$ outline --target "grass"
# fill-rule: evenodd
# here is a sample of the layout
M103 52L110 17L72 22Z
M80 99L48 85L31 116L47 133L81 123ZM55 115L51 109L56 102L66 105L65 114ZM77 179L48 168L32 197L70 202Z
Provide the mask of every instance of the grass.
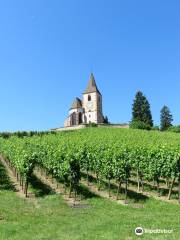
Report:
M37 196L34 200L19 198L14 191L11 183L5 173L4 169L0 164L0 170L1 174L0 181L0 240L62 240L87 240L98 239L111 240L124 240L145 239L149 240L153 239L168 240L180 240L180 206L166 203L149 198L144 201L144 208L133 208L129 206L122 206L101 198L89 193L87 189L82 187L82 193L86 196L83 201L83 202L89 206L88 208L71 208L65 203L61 196L53 193L48 187L44 185L35 178L31 184L31 187ZM136 226L141 226L145 228L150 228L155 229L159 228L164 229L173 229L174 233L165 235L163 234L145 234L141 237L138 237L133 233Z
M55 194L55 193L51 187L49 187L49 186L45 184L33 174L31 180L29 188L29 192L30 191L35 194L36 197L43 197L48 195Z

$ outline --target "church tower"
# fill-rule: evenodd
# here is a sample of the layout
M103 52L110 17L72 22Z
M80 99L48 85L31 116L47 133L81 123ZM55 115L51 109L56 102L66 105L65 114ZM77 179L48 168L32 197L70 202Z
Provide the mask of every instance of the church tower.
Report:
M92 73L91 73L87 88L83 94L83 99L84 117L84 123L103 123L104 117L103 119L102 106L102 96L98 89L96 84L95 79Z

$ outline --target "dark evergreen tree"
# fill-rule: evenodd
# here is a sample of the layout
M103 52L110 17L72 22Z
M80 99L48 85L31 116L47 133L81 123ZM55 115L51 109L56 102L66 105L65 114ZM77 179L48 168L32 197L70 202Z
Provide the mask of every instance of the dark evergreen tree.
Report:
M163 106L162 110L161 108L160 121L160 126L162 131L167 130L170 126L171 128L172 124L173 118L171 113L168 107L167 106Z
M105 115L103 123L106 124L110 123L109 122L107 115L106 117Z
M150 126L151 127L153 126L152 113L151 115L150 105L147 99L140 90L136 94L132 109L132 122L142 122Z

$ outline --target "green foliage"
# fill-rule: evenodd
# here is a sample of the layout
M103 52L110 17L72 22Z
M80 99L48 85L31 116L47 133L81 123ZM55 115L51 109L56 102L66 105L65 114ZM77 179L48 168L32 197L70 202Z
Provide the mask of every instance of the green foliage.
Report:
M167 130L170 126L171 128L172 124L173 118L171 113L168 107L167 106L163 106L162 110L161 108L160 119L160 126L162 127L160 127L162 131Z
M136 94L133 105L132 110L132 122L137 121L143 122L151 127L153 126L152 113L151 115L150 105L147 99L140 90Z
M179 169L178 160L180 156L180 150L179 146L180 138L176 137L170 133L164 134L157 132L148 132L139 130L103 128L88 128L82 130L65 133L59 133L55 135L50 134L41 136L34 136L30 138L19 138L14 136L8 139L0 138L0 152L5 158L10 160L12 164L22 176L26 179L30 177L35 165L39 165L44 168L47 172L60 179L67 185L70 185L72 189L76 191L81 175L81 169L95 173L99 182L103 177L109 180L114 179L128 182L132 172L138 172L139 177L144 179L157 181L161 178L167 179L178 178L179 174Z
M130 128L135 129L147 130L151 130L151 126L141 121L132 121L130 124Z
M11 136L11 133L7 132L1 132L0 135L0 137L7 139L8 138Z
M176 125L178 126L172 126L168 128L168 131L171 132L180 133L180 125Z
M16 136L20 138L27 137L38 136L42 136L48 134L56 134L56 132L54 131L29 131L30 132L24 131L18 131L16 132L2 132L0 133L0 137L7 138L11 137L12 136Z
M174 177L178 179L180 175L180 165L179 161L180 155L180 135L167 132L133 130L129 129L95 128L88 128L70 132L61 132L55 135L51 134L46 135L20 138L14 136L7 139L0 138L0 153L11 161L12 165L25 177L30 176L35 163L41 166L54 176L63 180L68 184L72 183L72 188L77 189L81 175L81 171L90 171L96 174L99 181L104 178L127 182L133 173L137 172L140 179L144 179L150 181L154 180L158 182L162 178L172 181ZM166 229L173 225L177 230L172 233L171 238L178 239L180 230L179 231L177 218L171 216L179 214L179 206L173 205L160 201L158 202L150 198L146 200L144 208L140 209L122 206L94 196L88 199L89 208L79 210L68 207L64 202L59 195L54 195L44 198L38 200L38 207L17 197L14 192L4 191L1 190L1 196L0 200L1 210L1 217L5 219L1 225L1 231L2 239L40 239L44 238L55 239L61 238L68 239L95 239L97 236L106 239L119 239L119 235L123 239L130 237L134 238L134 229L139 223L139 218L144 225L142 227L150 226L155 221L159 228ZM128 222L132 225L133 230L129 228ZM155 239L150 234L148 239ZM101 223L101 229L96 226ZM69 232L65 231L69 226ZM5 179L3 174L1 179ZM150 218L146 217L151 214ZM162 239L167 236L163 235ZM28 226L31 226L28 231Z
M89 127L97 127L99 126L95 123L90 123L85 126Z

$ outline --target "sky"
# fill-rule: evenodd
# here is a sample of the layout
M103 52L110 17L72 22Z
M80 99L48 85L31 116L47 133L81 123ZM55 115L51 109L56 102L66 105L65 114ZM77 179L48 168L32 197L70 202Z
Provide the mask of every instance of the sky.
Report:
M141 90L150 102L154 123L159 125L160 111L163 105L168 105L174 117L174 124L180 124L180 13L180 0L135 0L41 0L33 0L29 1L19 0L0 0L0 131L35 130L46 130L62 126L72 102L75 97L82 97L82 93L85 89L91 72L93 72L99 89L103 97L103 112L112 123L122 123L131 121L131 110L134 97L137 91Z

